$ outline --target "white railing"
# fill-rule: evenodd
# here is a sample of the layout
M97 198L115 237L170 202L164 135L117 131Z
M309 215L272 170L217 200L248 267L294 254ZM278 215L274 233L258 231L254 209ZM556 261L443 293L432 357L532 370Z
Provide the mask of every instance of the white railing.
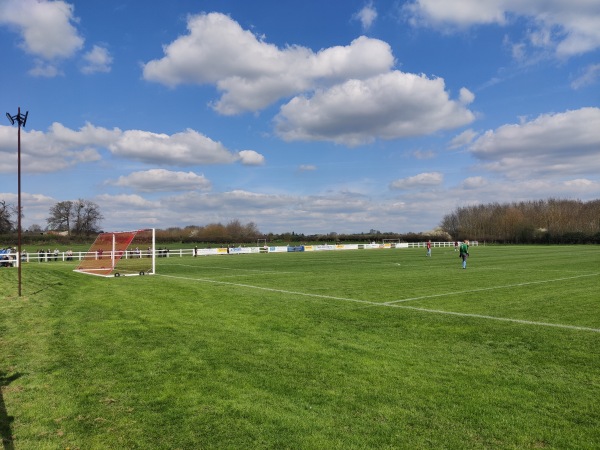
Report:
M343 250L376 249L426 248L428 242L416 242L414 243L382 243L346 244L331 244L271 246L267 245L259 247L228 247L210 248L156 249L156 258L167 257L202 256L236 254L269 253L301 252ZM44 263L58 261L80 261L84 258L112 257L112 252L106 252L101 256L96 252L73 252L69 251L47 252L32 252L22 251L21 261ZM17 252L0 254L0 265L16 266ZM136 250L125 251L122 257L126 259L151 257L149 250L135 251ZM431 242L431 247L455 247L455 242ZM470 246L478 246L478 241L471 241ZM1 259L5 257L9 259Z

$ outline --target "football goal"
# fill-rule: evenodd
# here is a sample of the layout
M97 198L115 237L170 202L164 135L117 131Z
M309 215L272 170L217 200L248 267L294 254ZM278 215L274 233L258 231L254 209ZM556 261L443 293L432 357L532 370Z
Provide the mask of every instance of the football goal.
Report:
M114 277L151 274L155 274L155 229L121 232L108 232L99 234L90 248L82 257L78 266L75 270L77 272L107 277Z

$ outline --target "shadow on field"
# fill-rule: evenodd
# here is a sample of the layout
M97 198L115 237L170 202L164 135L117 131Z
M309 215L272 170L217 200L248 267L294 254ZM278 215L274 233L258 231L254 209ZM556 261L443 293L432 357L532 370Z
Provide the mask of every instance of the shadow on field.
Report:
M7 376L4 372L0 371L0 437L2 440L3 450L14 450L13 440L11 426L11 422L13 421L13 417L8 415L2 392L4 387L8 386L11 382L19 378L22 375L17 373L10 376Z

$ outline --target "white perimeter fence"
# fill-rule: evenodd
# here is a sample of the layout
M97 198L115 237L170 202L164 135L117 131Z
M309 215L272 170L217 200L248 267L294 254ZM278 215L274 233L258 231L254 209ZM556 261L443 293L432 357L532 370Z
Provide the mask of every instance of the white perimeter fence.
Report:
M156 257L172 257L253 254L260 253L280 253L326 251L384 249L423 248L427 246L427 242L407 243L395 243L336 244L303 245L293 246L272 246L266 245L262 246L206 248L162 249L156 249ZM21 262L30 262L79 261L85 257L100 257L97 253L61 251L30 252L22 251ZM17 262L17 252L11 253L0 253L0 266L15 266ZM125 252L122 257L126 259L145 257L151 257L147 250L141 251L131 250ZM432 248L447 247L456 247L456 243L450 242L431 242ZM477 241L471 241L469 245L474 246L479 245ZM102 256L107 257L109 252L105 252Z

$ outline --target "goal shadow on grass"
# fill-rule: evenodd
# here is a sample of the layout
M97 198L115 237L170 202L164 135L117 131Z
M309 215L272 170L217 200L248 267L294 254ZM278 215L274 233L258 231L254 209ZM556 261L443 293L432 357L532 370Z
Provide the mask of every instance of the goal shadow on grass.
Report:
M14 450L13 438L11 424L14 419L13 417L8 415L2 392L5 387L15 380L21 377L21 374L17 373L9 376L4 372L0 370L0 436L3 446L3 450Z

